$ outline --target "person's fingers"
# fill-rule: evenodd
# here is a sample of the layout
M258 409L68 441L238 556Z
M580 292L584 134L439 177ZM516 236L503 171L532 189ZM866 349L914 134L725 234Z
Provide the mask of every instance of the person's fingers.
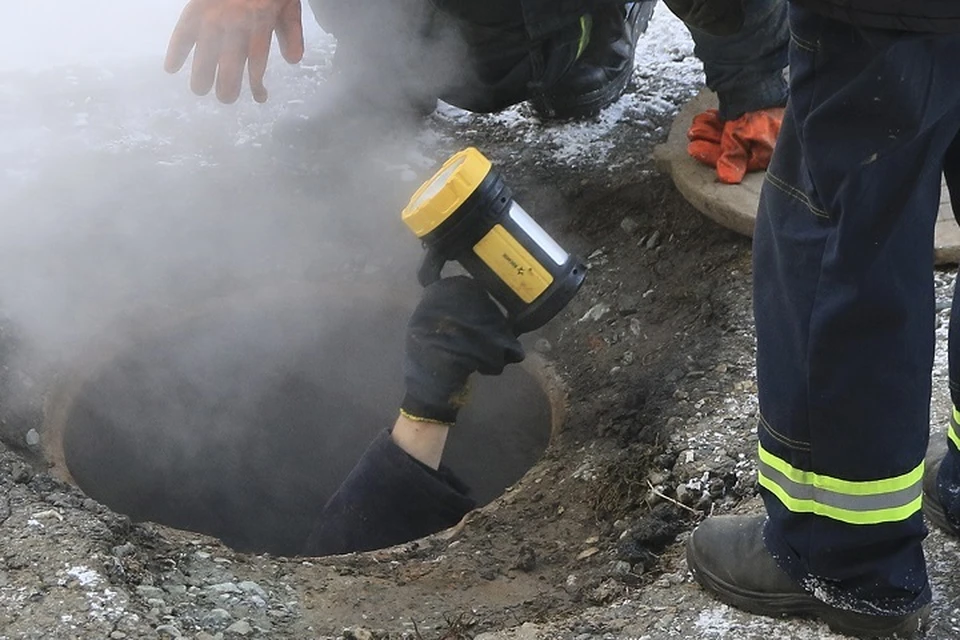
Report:
M272 38L272 30L268 27L255 31L251 36L248 54L248 66L250 89L255 101L259 103L265 102L268 97L268 93L264 85L263 80L267 65Z
M216 94L219 101L226 104L230 104L236 101L241 91L244 68L246 64L249 48L247 32L239 31L234 31L224 35L221 47L216 78Z
M169 73L175 73L180 70L188 57L196 42L200 32L201 21L200 17L199 2L190 2L184 9L172 34L169 42L164 63L165 70Z
M213 86L216 76L217 67L219 60L223 35L219 26L209 23L204 23L200 30L196 45L191 74L191 90L198 95L206 95Z
M302 25L301 4L300 0L292 0L285 5L278 17L276 31L281 52L286 61L292 64L298 62L303 58L304 46Z

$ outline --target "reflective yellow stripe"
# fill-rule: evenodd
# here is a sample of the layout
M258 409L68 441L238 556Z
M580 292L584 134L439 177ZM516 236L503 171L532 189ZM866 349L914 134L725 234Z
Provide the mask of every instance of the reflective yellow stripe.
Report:
M960 425L960 411L958 411L957 407L953 407L952 414L952 418L949 425L948 432L948 437L959 450L960 448L960 434L958 434L957 429L958 425Z
M864 525L901 521L919 512L922 501L923 462L910 472L896 477L869 481L849 481L798 469L766 450L760 445L758 449L760 461L758 479L759 484L775 495L792 512L815 514L851 524Z
M587 14L580 17L580 22L581 34L576 55L576 59L579 59L589 44L591 38L592 26L592 15Z
M766 478L761 474L758 479L759 484L771 492L792 512L818 515L849 524L858 525L869 525L906 520L921 510L922 504L922 495L902 507L869 511L855 511L822 505L814 500L800 499L795 499L788 495L785 490Z
M764 449L761 444L759 448L760 459L767 464L781 472L791 480L800 484L810 485L838 493L856 496L862 496L882 494L906 489L922 481L924 468L922 463L916 468L910 472L896 477L871 481L848 481L798 469Z

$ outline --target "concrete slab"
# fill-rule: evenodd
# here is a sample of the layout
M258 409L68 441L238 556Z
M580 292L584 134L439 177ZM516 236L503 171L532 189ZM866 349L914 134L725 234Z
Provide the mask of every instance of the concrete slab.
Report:
M656 148L655 155L658 166L671 176L678 190L694 207L719 224L744 235L752 236L760 192L765 174L761 172L749 174L741 185L726 185L717 181L713 169L694 160L686 152L687 141L686 132L693 117L698 113L717 106L716 95L705 89L681 109L673 123L667 141ZM943 184L939 214L935 231L935 261L939 265L960 263L960 228L955 219L946 187Z

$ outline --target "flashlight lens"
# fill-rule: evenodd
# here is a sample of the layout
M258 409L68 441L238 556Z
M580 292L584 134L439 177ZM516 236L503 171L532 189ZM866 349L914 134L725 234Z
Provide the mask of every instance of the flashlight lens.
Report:
M460 167L466 159L461 157L436 175L434 177L427 187L412 204L412 208L416 209L422 206L428 201L435 197L449 180L450 178Z
M555 240L547 234L521 206L513 202L509 213L510 217L559 267L566 263L569 256Z

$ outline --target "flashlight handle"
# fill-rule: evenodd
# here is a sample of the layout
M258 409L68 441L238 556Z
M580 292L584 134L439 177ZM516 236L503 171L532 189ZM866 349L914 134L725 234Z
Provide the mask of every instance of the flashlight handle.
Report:
M447 261L439 252L429 249L425 253L417 272L417 278L422 287L426 287L440 279L443 268Z

